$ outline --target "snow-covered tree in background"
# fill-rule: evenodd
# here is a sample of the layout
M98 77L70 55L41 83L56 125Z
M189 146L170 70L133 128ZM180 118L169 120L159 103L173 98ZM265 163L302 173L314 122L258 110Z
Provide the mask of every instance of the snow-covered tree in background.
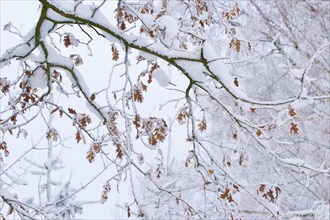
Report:
M330 132L329 127L330 107L329 82L330 72L329 61L330 3L326 1L222 1L215 0L109 1L60 1L40 0L39 17L31 31L23 36L12 22L4 25L3 30L19 36L22 42L7 50L1 57L1 73L0 84L1 94L0 139L1 173L1 217L5 219L14 216L33 219L48 219L73 218L83 211L83 205L95 202L108 203L114 192L122 188L129 188L130 193L123 204L116 204L124 210L117 218L176 219L231 219L308 218L329 219ZM71 176L65 176L66 180L57 180L58 173L65 170L64 155L68 154L77 157L73 148L77 145L85 150L86 156L74 159L83 163L101 163L99 171L84 185L71 185ZM112 170L105 183L95 190L100 193L87 202L76 201L80 193L108 169ZM36 197L29 198L18 192L16 187L37 188ZM175 138L175 131L184 130L185 144L179 144ZM150 110L157 100L166 100L159 106L159 111ZM27 143L23 138L35 140L17 150L17 143ZM31 182L33 178L38 180L36 187Z

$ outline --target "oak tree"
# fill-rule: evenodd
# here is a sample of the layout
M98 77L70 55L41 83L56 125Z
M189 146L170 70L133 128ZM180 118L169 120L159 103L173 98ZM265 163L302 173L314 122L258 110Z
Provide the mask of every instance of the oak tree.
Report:
M100 205L109 203L121 210L116 218L167 219L261 219L298 217L322 219L329 218L329 131L329 81L330 73L329 60L330 4L326 1L243 1L195 0L87 1L83 0L65 1L39 0L38 19L29 21L34 25L28 33L23 33L11 22L4 25L2 31L5 36L18 36L20 41L12 47L6 47L0 59L1 67L0 153L1 167L1 218L42 219L70 219L83 214L82 210L95 201ZM69 174L65 164L70 160L83 168L82 175ZM93 197L82 203L79 196L93 184ZM122 202L114 205L114 197L122 195ZM32 191L31 195L21 189Z

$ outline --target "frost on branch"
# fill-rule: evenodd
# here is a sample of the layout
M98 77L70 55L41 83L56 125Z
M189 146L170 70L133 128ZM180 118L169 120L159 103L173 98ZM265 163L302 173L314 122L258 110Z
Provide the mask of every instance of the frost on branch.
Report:
M156 117L152 117L148 118L142 119L142 123L141 128L143 130L140 134L148 137L148 141L150 145L156 145L164 141L167 135L168 130L166 122L165 123L164 119L154 118Z
M28 33L21 33L15 22L4 21L3 38L19 37L17 44L3 50L0 60L1 71L0 84L0 130L1 188L1 207L8 210L8 218L15 216L32 219L85 218L81 207L90 202L100 206L103 202L117 209L115 219L125 218L188 219L220 219L326 218L329 207L329 97L329 25L323 19L329 17L326 2L304 1L256 1L240 2L207 0L153 1L57 1L39 0L39 9ZM78 202L92 186L93 192L87 196L92 201ZM63 184L56 179L70 177L70 184ZM23 188L30 198L26 198L20 193ZM94 193L94 187L99 189L99 193Z

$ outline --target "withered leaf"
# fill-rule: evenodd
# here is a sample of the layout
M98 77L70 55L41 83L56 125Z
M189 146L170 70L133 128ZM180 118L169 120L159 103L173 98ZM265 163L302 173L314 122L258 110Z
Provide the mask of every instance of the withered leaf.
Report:
M145 92L147 92L147 86L141 82L142 90Z
M13 115L10 119L13 123L15 125L17 121L17 115Z
M1 91L5 94L9 92L10 85L8 84L4 85L3 85L1 89Z
M143 102L143 96L141 91L137 89L135 91L134 89L134 94L133 95L134 101L141 103Z
M31 98L29 94L27 93L23 93L22 97L23 95L23 98L24 96L23 101L28 103Z
M150 72L148 75L148 79L147 83L149 84L152 83L152 77Z
M294 117L296 114L295 110L289 105L288 110L288 114L292 117Z
M11 206L10 206L8 211L7 216L12 214L14 212L14 208ZM2 217L4 220L7 220L5 219Z
M80 142L82 138L80 133L81 132L77 131L75 136L75 140L77 141L78 144Z
M65 46L65 47L69 47L71 44L71 42L69 34L66 34L64 37L63 41Z
M198 127L201 132L205 131L207 128L206 120L204 116L202 120L198 125Z
M73 59L75 65L78 66L83 64L83 61L80 55L78 54L71 54L70 57L71 58Z
M33 75L30 70L26 70L25 73L27 76L32 76Z
M277 126L276 124L272 124L268 126L268 130L270 131L275 129Z
M83 61L81 57L79 56L77 56L74 60L75 62L73 63L77 66L84 64L83 63Z
M93 93L90 98L92 102L93 101L94 101L96 97L95 93Z
M106 183L103 187L103 189L101 199L101 203L104 204L107 200L108 202L109 195L108 197L108 193L111 191L111 187L109 183L110 182L106 182Z
M241 167L244 161L244 155L245 154L241 153L239 159L239 164Z
M234 189L238 192L239 192L239 186L235 184L233 184Z
M256 134L259 138L262 134L262 131L258 129L256 132Z
M150 31L148 32L150 37L154 38L155 37L154 32L155 31Z
M58 109L59 110L58 106L57 108L53 109L50 113L51 114L55 113Z
M86 159L87 159L89 163L90 163L94 162L95 158L95 153L90 149L87 153Z
M298 129L299 131L297 124L293 122L289 125L291 125L290 129L290 133L293 134L298 134Z
M127 208L127 213L128 219L131 215L131 211L129 205Z
M77 114L75 110L71 108L68 108L69 113L72 114L76 115Z
M123 155L122 148L121 150L121 145L119 144L117 144L116 148L117 158L122 159Z
M257 191L258 195L260 193L258 192L263 192L265 189L266 185L264 184L260 184L259 189Z
M241 45L239 40L236 39L235 46L236 51L239 52L240 52L240 45Z
M234 81L235 86L238 87L239 85L237 78L235 78Z
M141 124L139 113L138 115L137 113L133 122L134 125L138 128L140 128Z
M154 73L152 72L157 69L159 67L158 64L154 63L156 64L153 64L150 70L150 73Z
M224 199L228 198L230 195L230 189L228 188L226 188L224 193L222 193L219 197L219 198Z
M119 59L119 52L117 48L113 43L111 47L112 53L112 58L115 62L116 61Z
M120 30L125 30L126 29L126 25L124 21L122 21L119 26Z
M230 194L227 198L228 202L233 202L234 201L231 195Z
M84 116L80 121L80 123L83 128L87 126L87 124L90 124L91 122L91 118L87 115L88 116Z
M0 142L0 150L3 150L6 158L7 157L8 157L10 152L9 151L7 145L7 144L4 140L1 144Z
M176 197L176 204L178 205L180 200L179 197Z
M54 70L52 74L52 77L55 78L55 79L60 81L61 83L63 79L63 78L60 72L59 72L55 70Z
M158 143L156 138L154 137L156 136L151 136L149 139L149 144L154 145L156 145Z
M139 54L136 58L138 62L137 63L141 62L142 61L146 59L140 55Z
M233 132L232 136L234 140L237 140L238 136L237 131L236 131L234 132Z

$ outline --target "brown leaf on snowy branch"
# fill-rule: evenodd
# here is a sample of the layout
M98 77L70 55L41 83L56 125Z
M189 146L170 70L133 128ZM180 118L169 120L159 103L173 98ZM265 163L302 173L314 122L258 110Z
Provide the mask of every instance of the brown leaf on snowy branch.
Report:
M289 125L291 125L290 129L290 133L293 134L298 134L298 129L299 131L298 126L296 123L293 122Z
M204 116L202 120L198 125L198 127L201 132L205 131L207 128L206 120Z
M113 43L111 47L112 53L112 60L117 61L119 58L119 52L117 48Z
M296 115L295 109L293 109L290 104L288 107L288 114L292 117L296 116Z
M77 130L75 137L75 139L77 142L78 143L81 141L82 137L81 138L81 133L78 131Z
M3 153L4 151L5 157L8 157L10 152L9 151L7 145L7 143L3 141L4 142L0 143L0 152L2 149Z

